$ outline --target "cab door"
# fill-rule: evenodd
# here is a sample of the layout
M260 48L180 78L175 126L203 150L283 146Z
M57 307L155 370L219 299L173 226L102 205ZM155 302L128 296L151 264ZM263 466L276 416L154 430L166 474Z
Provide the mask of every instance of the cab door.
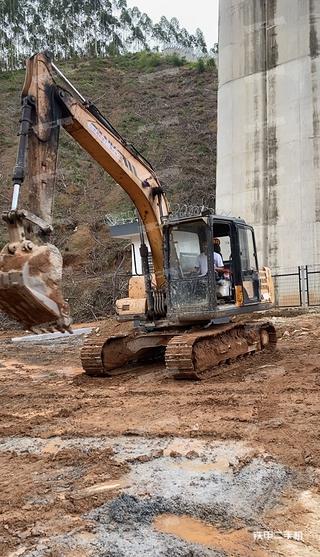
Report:
M241 267L241 273L243 289L244 304L256 303L260 298L260 289L259 274L257 258L255 241L253 229L247 226L239 226L238 230L239 238L240 261Z
M168 239L167 246L168 308L168 315L176 314L180 316L190 314L204 316L211 310L212 288L210 288L213 274L210 270L213 266L211 253L208 248L212 242L212 236L210 228L204 218L200 218L193 221L189 220L183 221L176 224L168 225L167 234Z

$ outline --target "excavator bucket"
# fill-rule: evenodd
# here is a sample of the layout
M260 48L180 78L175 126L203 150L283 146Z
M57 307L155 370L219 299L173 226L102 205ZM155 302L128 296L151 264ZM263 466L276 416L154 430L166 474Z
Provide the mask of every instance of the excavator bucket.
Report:
M52 210L56 170L59 129L52 90L54 83L50 58L44 52L28 59L25 81L22 93L22 108L20 121L19 140L16 163L13 175L13 193L11 210L1 215L8 228L9 242L0 253L0 310L32 330L69 330L71 322L68 304L64 301L61 290L62 268L62 257L58 249L49 243L38 245L25 238L34 238L36 229L38 235L45 241L52 231ZM25 174L28 178L28 210L20 210L18 206L20 188L24 182Z
M68 303L64 301L61 290L62 266L62 256L56 247L50 244L38 246L29 241L25 241L14 244L7 244L0 254L0 309L9 316L24 324L29 329L35 328L41 331L46 330L51 331L55 329L62 331L69 330L71 322Z

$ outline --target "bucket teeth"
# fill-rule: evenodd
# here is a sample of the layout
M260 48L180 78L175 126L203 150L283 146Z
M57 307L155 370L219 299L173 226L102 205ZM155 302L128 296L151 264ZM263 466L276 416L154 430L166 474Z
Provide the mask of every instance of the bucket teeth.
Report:
M22 271L17 271L11 270L13 271L5 272L0 272L0 288L4 289L17 286L21 286L23 283L23 275Z

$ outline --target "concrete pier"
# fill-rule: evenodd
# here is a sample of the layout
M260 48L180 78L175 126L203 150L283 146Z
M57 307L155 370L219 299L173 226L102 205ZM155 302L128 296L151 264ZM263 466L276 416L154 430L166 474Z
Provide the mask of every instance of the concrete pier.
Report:
M217 193L217 212L241 216L255 227L260 264L269 265L273 270L295 268L299 265L315 265L320 263L320 2L315 0L222 0L220 6L219 50L218 141Z

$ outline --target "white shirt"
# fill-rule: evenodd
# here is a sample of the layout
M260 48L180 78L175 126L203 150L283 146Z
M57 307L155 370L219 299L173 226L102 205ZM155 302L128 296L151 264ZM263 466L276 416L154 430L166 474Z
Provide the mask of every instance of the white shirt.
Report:
M219 253L215 252L214 253L214 265L215 269L216 267L220 268L224 266L222 257Z
M206 275L208 271L208 264L207 255L203 253L202 253L198 256L197 257L195 267L200 269L200 275Z
M199 269L200 273L200 276L206 275L208 272L208 262L207 255L203 253L202 253L198 256L197 257L195 267ZM214 252L214 267L216 268L220 268L224 266L222 256L216 252Z

